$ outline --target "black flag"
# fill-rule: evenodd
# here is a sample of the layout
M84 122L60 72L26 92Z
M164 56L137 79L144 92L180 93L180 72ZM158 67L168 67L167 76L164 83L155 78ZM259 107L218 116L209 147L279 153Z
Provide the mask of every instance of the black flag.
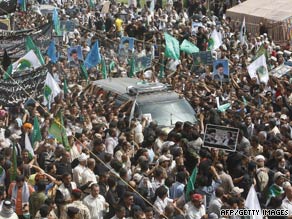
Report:
M4 70L6 71L10 65L11 64L11 60L10 57L9 57L7 52L5 48L3 58L1 65L2 64Z
M89 17L88 22L88 29L92 29L92 21L91 17Z

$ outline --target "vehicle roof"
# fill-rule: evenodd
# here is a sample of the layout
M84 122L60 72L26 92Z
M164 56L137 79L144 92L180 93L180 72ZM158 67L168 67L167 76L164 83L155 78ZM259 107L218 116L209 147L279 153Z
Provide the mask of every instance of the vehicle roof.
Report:
M137 86L137 82L141 82L142 81L134 78L112 78L110 79L105 79L94 81L92 85L97 86L104 89L105 90L110 90L128 99L135 99L135 96L132 96L127 93L127 89L126 88L130 86ZM155 92L139 94L137 100L138 102L143 103L157 102L170 101L177 99L179 99L179 95L176 93L172 91L158 91L156 92Z
M137 102L141 103L142 105L146 103L157 102L155 103L159 102L172 101L178 99L179 99L179 95L176 93L172 91L163 91L159 92L155 92L146 94L138 95L137 100Z
M121 95L127 93L127 92L126 88L130 86L135 86L140 80L133 78L107 78L109 79L104 79L95 81L94 80L93 85L96 85L106 90L111 90Z

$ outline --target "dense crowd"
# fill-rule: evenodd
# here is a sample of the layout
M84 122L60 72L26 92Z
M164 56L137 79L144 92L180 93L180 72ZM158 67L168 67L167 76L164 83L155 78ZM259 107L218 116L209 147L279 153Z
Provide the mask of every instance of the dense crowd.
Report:
M195 0L187 2L179 1L167 1L163 8L162 1L157 0L153 12L148 0L143 8L141 2L137 0L129 6L112 1L109 11L105 16L100 13L102 2L94 2L94 8L87 2L73 1L62 5L58 2L43 2L57 5L60 9L60 19L73 21L76 25L74 32L65 32L58 45L59 59L54 65L46 55L46 63L55 80L62 88L66 79L70 91L58 96L49 108L36 101L20 103L15 107L3 107L0 111L1 126L0 141L0 218L122 219L127 218L139 219L166 218L172 219L245 218L249 217L220 215L220 209L244 209L248 192L253 184L262 208L277 209L288 209L290 216L282 218L292 218L292 188L291 184L292 158L292 99L291 72L279 78L270 75L268 83L260 83L249 75L247 67L255 58L259 49L265 48L269 71L289 60L291 55L289 43L284 47L276 46L262 26L260 35L247 34L246 44L240 42L240 22L232 22L230 18L225 16L226 9L241 2ZM108 61L115 62L107 77L128 77L130 70L129 56L118 56L118 48L122 35L136 38L134 54L138 55L152 54L152 69L139 72L134 76L146 81L165 83L190 102L196 113L197 123L177 122L168 134L155 121L149 122L144 118L134 118L130 121L131 101L117 106L114 94L87 85L103 76L100 66L88 69L89 79L85 80L78 60L73 64L67 60L67 47L81 45L84 58L95 41L99 41L101 55ZM192 55L181 52L180 61L164 57L165 42L163 33L168 32L181 42L186 38L202 51L207 51L210 35L215 28L223 35L223 44L216 50L212 51L213 58L228 60L230 72L229 80L224 83L214 79L212 66L201 64L194 67ZM206 123L239 129L236 152L202 147ZM15 16L15 24L17 29L29 29L43 24L51 20L50 14L44 16L34 12L28 4L28 12L18 12ZM54 117L61 109L70 146L69 150L48 133ZM39 121L42 139L34 144L34 157L26 148L27 141L31 141L35 117ZM14 181L10 180L13 173L13 147L17 154L17 175ZM218 111L217 98L221 104L230 103L230 107L224 111ZM201 26L192 32L192 21L201 22ZM165 67L164 74L160 75L161 66Z

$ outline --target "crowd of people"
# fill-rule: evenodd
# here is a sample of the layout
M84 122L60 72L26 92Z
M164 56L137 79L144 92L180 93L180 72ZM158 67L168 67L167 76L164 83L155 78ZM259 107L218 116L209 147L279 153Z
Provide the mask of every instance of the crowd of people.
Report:
M58 2L43 2L57 5L60 9L60 20L75 22L75 31L65 32L57 47L60 54L58 61L53 64L46 55L46 65L58 84L63 87L66 78L70 92L57 96L50 107L42 105L40 100L29 101L10 108L3 106L0 111L1 126L0 139L0 218L121 219L127 218L140 219L180 219L249 218L241 216L220 215L220 209L246 209L245 201L251 186L255 188L261 207L272 209L287 209L290 216L282 218L292 218L292 189L291 182L292 160L292 100L291 71L279 78L270 75L268 83L261 83L255 78L250 78L247 67L255 58L259 49L264 47L269 71L290 60L291 50L288 42L285 48L275 44L262 27L259 36L248 32L245 45L240 42L240 24L225 16L226 9L241 2L193 0L187 2L179 1L168 1L162 6L162 2L157 0L153 11L150 0L141 7L141 1L131 1L130 7L112 0L108 13L101 14L102 2L67 2L63 5ZM67 48L80 44L84 58L97 39L102 57L115 63L108 73L108 77L128 77L131 68L128 54L119 57L118 48L122 36L135 37L135 49L130 52L139 55L152 54L152 68L136 73L135 77L145 81L166 83L183 98L187 99L195 110L198 122L194 124L187 121L177 122L168 134L155 121L149 122L144 118L134 118L130 120L131 101L117 106L114 94L87 85L92 81L103 78L102 69L98 66L88 69L89 78L85 78L80 67L81 59L68 63ZM228 60L230 75L224 83L214 79L212 66L202 63L194 68L192 55L181 52L179 61L164 56L165 43L163 33L168 32L181 42L186 38L202 51L207 51L211 33L215 28L222 34L223 44L212 53L215 59ZM208 124L239 128L236 152L203 147L205 127ZM15 14L15 24L17 29L29 29L51 21L50 14L41 15L34 12L32 2L27 11ZM61 111L64 116L64 125L70 148L66 147L48 132L56 114ZM34 157L26 147L27 141L32 141L34 118L38 118L42 139L33 143ZM229 109L218 110L218 99L221 105L229 103ZM202 23L193 33L191 26L193 21ZM13 159L13 153L17 153L17 163ZM16 166L17 170L16 177L12 178ZM165 74L159 74L162 66Z

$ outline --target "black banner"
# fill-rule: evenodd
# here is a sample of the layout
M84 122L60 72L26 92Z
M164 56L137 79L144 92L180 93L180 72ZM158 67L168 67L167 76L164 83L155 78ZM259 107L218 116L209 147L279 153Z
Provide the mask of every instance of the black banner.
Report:
M43 89L45 80L48 70L46 67L43 67L31 72L31 71L22 72L22 74L18 76L13 76L13 79L3 80L0 81L0 105L7 107L11 107L15 106L20 102L24 102L30 98L27 93L34 98L37 99L43 94Z
M4 55L4 50L6 49L9 56L14 59L17 59L25 55L25 40L26 36L31 36L37 46L44 52L48 47L49 43L51 39L51 34L52 26L50 23L40 27L28 30L20 31L0 31L0 57Z
M0 16L10 14L8 13L12 13L16 11L17 1L18 0L0 0Z

